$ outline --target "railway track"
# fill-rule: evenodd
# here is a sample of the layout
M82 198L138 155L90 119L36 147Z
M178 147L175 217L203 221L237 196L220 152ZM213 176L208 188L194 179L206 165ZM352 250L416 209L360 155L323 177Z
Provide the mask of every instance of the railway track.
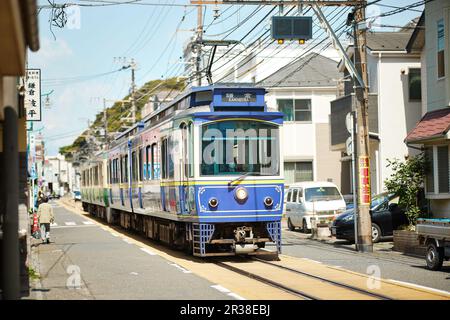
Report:
M254 258L242 259L231 262L224 262L215 260L214 263L219 266L279 289L306 300L338 299L375 300L393 300L390 297L350 285L332 280L316 275L253 257Z

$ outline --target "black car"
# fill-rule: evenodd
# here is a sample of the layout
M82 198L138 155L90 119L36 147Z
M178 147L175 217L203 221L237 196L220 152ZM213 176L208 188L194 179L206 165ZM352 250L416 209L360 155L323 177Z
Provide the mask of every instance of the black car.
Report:
M382 238L392 236L394 230L398 229L400 226L409 224L403 209L398 206L398 201L399 197L392 194L383 193L373 197L371 204L370 213L372 221L372 239L374 243L379 242ZM354 209L352 208L339 215L333 222L331 229L332 235L339 239L344 239L350 241L354 241Z

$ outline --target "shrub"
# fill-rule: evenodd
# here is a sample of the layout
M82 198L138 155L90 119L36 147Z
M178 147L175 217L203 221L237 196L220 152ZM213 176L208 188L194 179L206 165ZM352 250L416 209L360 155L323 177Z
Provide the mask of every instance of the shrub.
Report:
M418 203L418 194L424 183L427 165L424 154L423 153L413 157L408 157L405 161L401 161L398 159L388 160L388 167L391 167L393 172L389 178L385 180L385 184L386 188L389 193L394 193L400 197L399 204L402 207L406 209L405 213L411 226L416 225L416 220L420 217L421 213Z

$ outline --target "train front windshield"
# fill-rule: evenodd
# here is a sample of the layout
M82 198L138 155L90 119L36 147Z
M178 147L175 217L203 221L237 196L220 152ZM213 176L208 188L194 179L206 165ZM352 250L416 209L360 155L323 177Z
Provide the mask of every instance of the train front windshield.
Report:
M270 176L279 175L280 167L280 159L279 130L278 126L264 121L252 120L226 120L205 124L200 128L201 146L201 176L229 175L251 175Z

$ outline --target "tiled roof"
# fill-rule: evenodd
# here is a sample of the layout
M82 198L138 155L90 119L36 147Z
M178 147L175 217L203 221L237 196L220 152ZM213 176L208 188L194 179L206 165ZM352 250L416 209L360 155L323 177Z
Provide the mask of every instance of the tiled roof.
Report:
M373 51L400 51L405 49L411 37L413 30L397 32L367 32L367 46Z
M429 138L433 138L445 135L450 127L450 108L445 108L434 111L426 113L419 122L416 126L407 136L405 140L407 142L412 142L421 140L425 140Z

